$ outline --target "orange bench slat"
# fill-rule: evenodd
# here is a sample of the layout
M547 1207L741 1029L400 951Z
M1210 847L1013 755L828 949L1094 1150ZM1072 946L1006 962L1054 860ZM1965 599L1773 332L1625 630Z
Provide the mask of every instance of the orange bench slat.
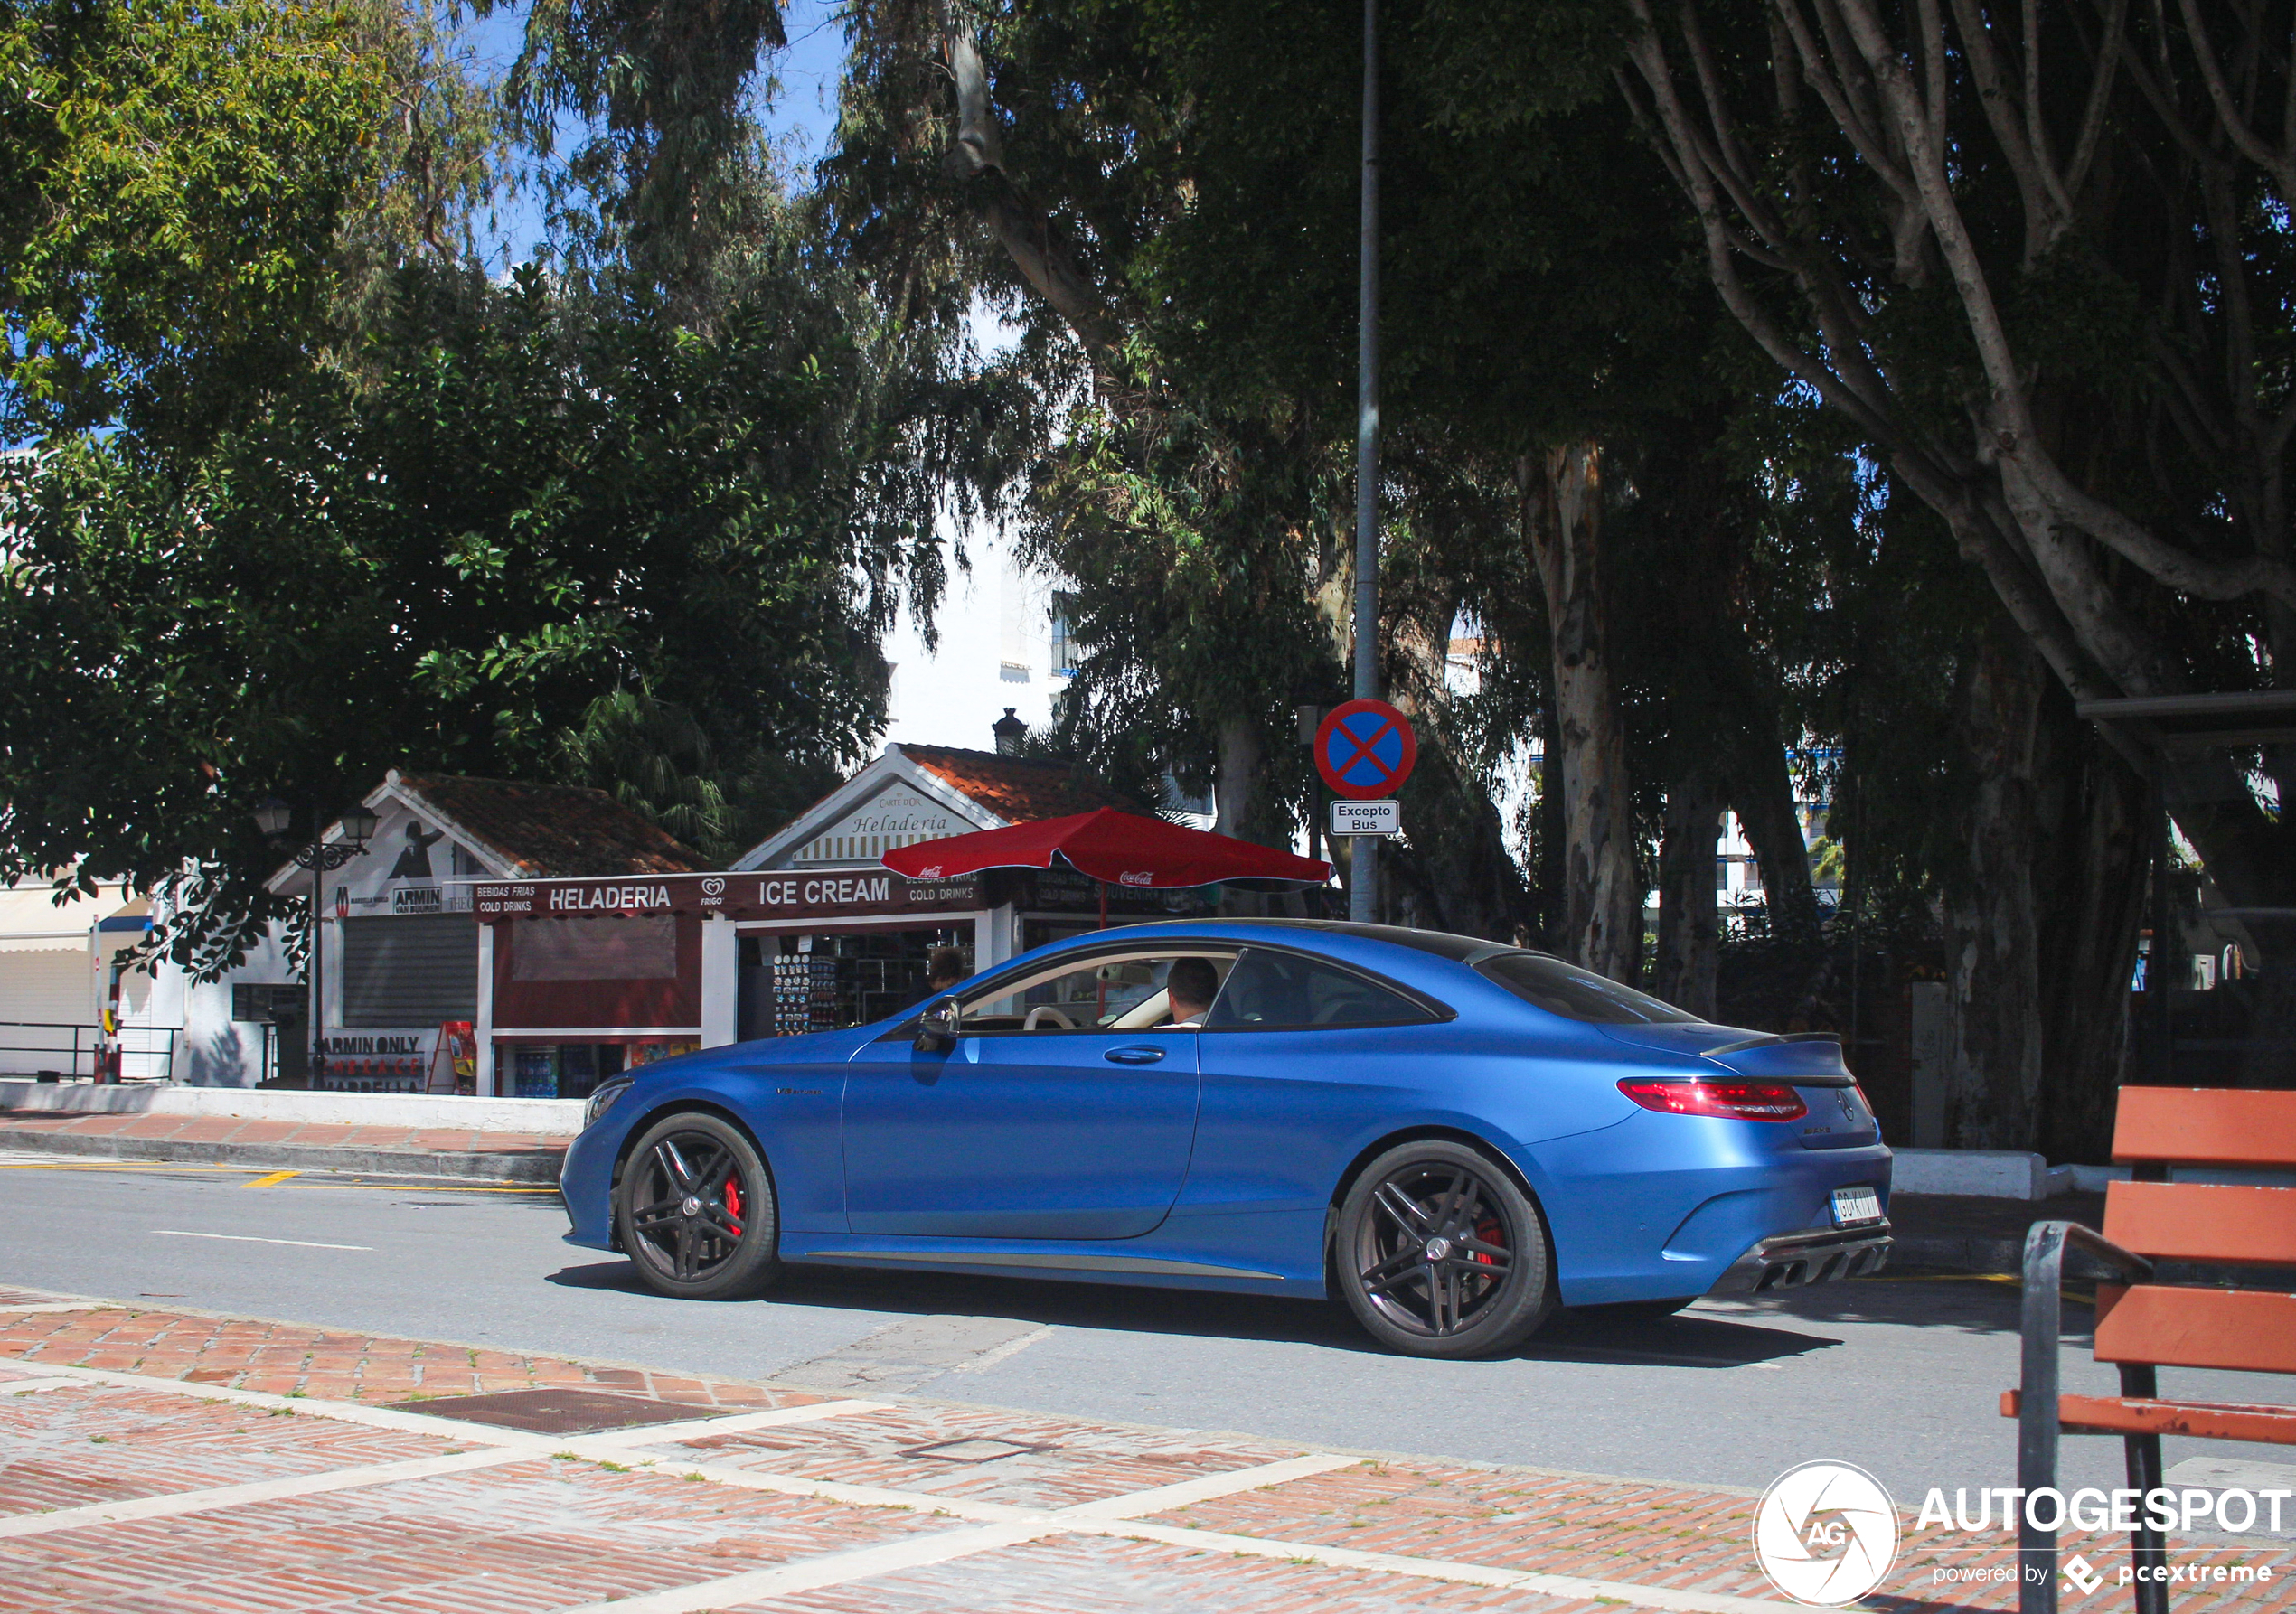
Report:
M2100 1282L2096 1293L2095 1358L2101 1361L2296 1375L2296 1294L2150 1285L2125 1287Z
M2296 1446L2296 1406L2181 1403L2133 1398L2064 1395L2059 1398L2060 1426L2075 1431L2120 1434L2167 1434ZM2003 1392L2000 1407L2004 1417L2017 1418L2022 1403L2019 1391Z
M2151 1161L2254 1167L2296 1166L2296 1091L2263 1091L2127 1086L2120 1088L2113 1153L2116 1162Z
M2186 1184L2114 1182L2108 1186L2103 1236L2122 1248L2157 1259L2296 1266L2296 1188Z

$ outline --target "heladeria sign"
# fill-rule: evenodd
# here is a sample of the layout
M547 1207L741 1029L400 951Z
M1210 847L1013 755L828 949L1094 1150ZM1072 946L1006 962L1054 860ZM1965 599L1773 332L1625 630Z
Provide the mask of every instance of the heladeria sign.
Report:
M695 913L737 917L835 916L970 909L981 906L982 895L976 877L913 881L887 870L864 868L817 873L789 869L750 873L532 881L476 886L472 906L482 924L505 918Z

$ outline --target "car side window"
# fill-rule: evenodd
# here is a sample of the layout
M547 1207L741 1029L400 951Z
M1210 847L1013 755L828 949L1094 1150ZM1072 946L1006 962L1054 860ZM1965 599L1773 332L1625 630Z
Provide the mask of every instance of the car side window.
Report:
M1423 1022L1438 1018L1423 1005L1365 976L1320 961L1261 948L1247 949L1230 972L1205 1025L1207 1029L1336 1028Z
M1172 971L1184 964L1181 985L1195 981L1205 1002L1210 1001L1234 955L1170 948L1149 952L1096 955L1087 960L997 981L962 1005L960 1029L963 1034L1036 1033L1088 1030L1143 1030L1192 1028L1173 1026Z
M1473 964L1476 971L1535 1007L1567 1019L1592 1024L1698 1023L1699 1017L1601 976L1545 954L1524 950L1496 953Z

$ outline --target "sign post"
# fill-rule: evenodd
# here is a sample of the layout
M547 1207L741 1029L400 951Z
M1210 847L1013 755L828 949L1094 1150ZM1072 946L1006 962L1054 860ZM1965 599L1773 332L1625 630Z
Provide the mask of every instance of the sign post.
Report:
M1385 837L1400 833L1399 805L1392 797L1412 773L1416 755L1416 734L1405 715L1385 701L1363 698L1332 708L1317 730L1313 752L1318 774L1339 799L1332 803L1331 828L1333 836ZM1375 842L1358 841L1354 862L1360 877Z

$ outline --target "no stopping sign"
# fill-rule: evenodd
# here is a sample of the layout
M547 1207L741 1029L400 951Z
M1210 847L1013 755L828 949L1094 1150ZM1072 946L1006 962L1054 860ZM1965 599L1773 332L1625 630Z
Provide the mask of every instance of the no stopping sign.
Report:
M1313 757L1322 778L1336 794L1349 799L1368 800L1392 795L1408 777L1416 763L1416 738L1407 718L1390 704L1376 699L1356 699L1334 708L1324 718L1316 734Z

